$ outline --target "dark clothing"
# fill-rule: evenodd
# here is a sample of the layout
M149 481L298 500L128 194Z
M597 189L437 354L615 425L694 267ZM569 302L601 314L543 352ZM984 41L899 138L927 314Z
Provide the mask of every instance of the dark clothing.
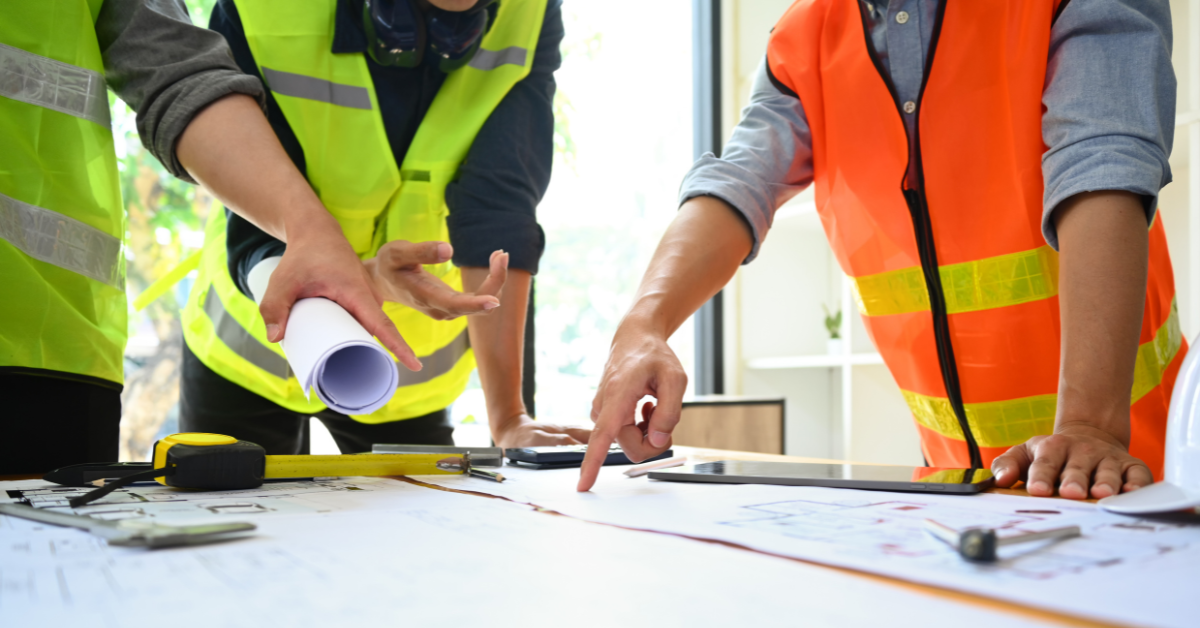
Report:
M105 386L59 377L0 372L0 394L6 399L3 422L4 428L0 441L0 475L39 474L64 466L89 462L117 461L121 410L121 387Z
M309 415L289 410L227 380L203 364L185 344L183 351L183 374L180 393L180 432L202 432L224 434L259 444L271 455L309 454L307 422ZM361 423L348 416L327 409L313 415L326 425L342 453L370 452L375 443L437 445L453 445L453 429L445 410L406 420L375 424Z
M530 73L508 93L479 132L459 172L459 177L446 188L449 238L454 250L453 262L460 267L488 267L491 253L500 248L510 253L509 267L536 273L544 247L544 235L536 220L536 207L548 187L553 159L553 99L555 88L553 73L562 64L559 48L564 33L559 0L550 0ZM446 76L434 66L425 64L415 68L383 67L363 53L367 42L350 0L339 0L332 53L364 55L381 107L380 113L396 163L401 164L422 121ZM227 247L230 274L244 294L250 295L245 281L250 269L263 258L280 255L286 246L234 214L228 212ZM209 27L226 37L238 65L247 73L261 78L233 0L220 0L214 7ZM283 146L301 172L307 171L303 150L269 90L266 95L268 118Z

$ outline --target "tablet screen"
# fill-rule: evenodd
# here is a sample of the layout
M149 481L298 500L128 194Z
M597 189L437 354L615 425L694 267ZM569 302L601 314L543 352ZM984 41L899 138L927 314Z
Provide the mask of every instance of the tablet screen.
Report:
M697 464L693 467L650 473L651 479L667 480L831 486L902 490L923 490L952 491L951 486L973 492L991 484L993 476L989 469L977 469L839 464L744 461L720 461Z

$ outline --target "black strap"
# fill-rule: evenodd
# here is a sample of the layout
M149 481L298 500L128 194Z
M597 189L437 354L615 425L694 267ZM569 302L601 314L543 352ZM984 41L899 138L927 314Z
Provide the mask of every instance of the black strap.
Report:
M768 78L774 87L783 94L794 98L798 99L798 94L790 87L778 79L771 70L769 60L764 64Z
M117 489L137 481L172 475L175 471L175 466L162 469L152 469L129 475L107 483L103 486L76 497L70 499L68 503L74 509L104 497Z
M152 468L154 463L148 462L125 462L121 463L86 463L71 465L52 470L44 475L41 479L66 486L92 487L95 480L104 479L117 479Z

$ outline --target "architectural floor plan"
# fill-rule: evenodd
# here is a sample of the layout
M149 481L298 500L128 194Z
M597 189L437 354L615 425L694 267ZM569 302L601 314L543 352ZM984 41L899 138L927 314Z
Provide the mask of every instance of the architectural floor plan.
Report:
M578 470L538 471L505 468L512 481L488 487L453 476L427 477L421 480L464 490L491 493L585 520L730 543L773 554L864 571L1085 616L1140 625L1194 627L1194 583L1200 582L1200 517L1192 515L1140 519L1107 513L1092 504L999 494L963 496L760 485L719 485L634 479L621 476L617 468L605 468L591 493L575 493ZM996 564L969 563L923 528L927 517L956 529L991 527L1001 536L1071 525L1079 525L1083 536L1062 541L1016 545L1002 549Z
M7 489L6 494L10 500L40 508L77 513L105 520L156 518L165 522L201 522L205 520L254 517L260 515L332 512L349 508L362 501L355 493L395 492L405 484L379 478L354 478L305 481L268 482L259 488L233 491L186 491L149 483L141 483L120 489L98 501L78 508L70 508L68 500L91 489L50 485L41 482L11 483L17 487Z
M802 612L806 625L875 628L881 608L897 619L891 625L918 628L954 628L965 626L1029 627L1029 618L933 597L795 561L664 535L630 531L538 512L528 506L423 487L387 479L348 478L342 482L277 485L255 494L187 493L187 501L137 500L162 492L153 487L92 507L99 516L112 507L139 506L149 513L166 504L252 504L263 510L238 512L204 505L205 517L255 521L255 535L221 544L158 550L115 548L83 532L0 515L0 624L7 628L78 625L101 628L146 625L153 617L169 617L172 628L290 626L300 628L351 625L458 625L527 623L531 608L545 618L568 618L573 626L606 626L626 618L640 625L770 625L790 613ZM38 495L44 484L0 483L9 501ZM306 511L279 508L294 501L311 509Z
M944 503L932 504L887 493L884 498L829 502L805 500L782 501L744 506L742 516L719 524L820 543L863 558L893 557L951 571L964 570L1001 579L1047 580L1128 563L1153 562L1170 553L1200 551L1196 526L1176 522L1135 519L1093 521L1081 512L1042 507L1014 508L1009 511L981 511ZM1067 541L1038 543L1004 549L994 567L967 565L924 530L923 522L929 517L954 528L991 527L1003 536L1081 522L1085 527L1085 536Z

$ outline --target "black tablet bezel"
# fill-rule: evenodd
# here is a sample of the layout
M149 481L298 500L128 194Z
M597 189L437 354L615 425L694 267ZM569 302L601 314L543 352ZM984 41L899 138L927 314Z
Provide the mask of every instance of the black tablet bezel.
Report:
M852 489L963 495L980 493L994 487L995 478L990 476L979 482L945 483L941 482L895 481L839 479L816 477L798 477L774 475L718 474L696 472L697 467L721 463L738 463L742 465L770 465L819 464L815 463L797 463L729 460L701 463L684 467L653 471L648 474L649 479L665 481L694 482L733 484L763 484L793 486L811 486ZM898 469L914 469L918 467L893 466ZM845 467L841 464L830 464L825 466Z

